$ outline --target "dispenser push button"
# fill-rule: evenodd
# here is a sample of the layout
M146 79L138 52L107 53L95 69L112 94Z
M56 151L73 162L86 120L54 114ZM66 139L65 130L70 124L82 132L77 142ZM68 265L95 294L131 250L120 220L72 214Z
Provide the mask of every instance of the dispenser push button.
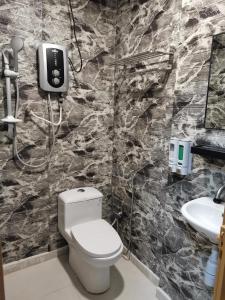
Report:
M59 77L60 75L60 74L59 70L55 69L52 71L52 75L55 77Z

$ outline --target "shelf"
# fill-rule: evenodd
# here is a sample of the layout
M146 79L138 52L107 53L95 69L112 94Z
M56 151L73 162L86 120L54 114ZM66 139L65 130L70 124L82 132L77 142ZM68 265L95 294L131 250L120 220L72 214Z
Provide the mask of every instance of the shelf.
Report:
M116 60L112 63L109 65L118 65L125 66L131 64L131 65L136 64L138 64L143 61L146 63L147 61L147 65L161 64L166 62L170 62L172 64L174 54L171 52L159 52L161 51L153 52L147 51L134 55L133 55L119 59ZM150 62L148 61L151 60Z
M192 146L191 149L191 153L196 154L213 158L222 159L224 159L225 161L225 149L220 147L208 145L201 145L197 146Z

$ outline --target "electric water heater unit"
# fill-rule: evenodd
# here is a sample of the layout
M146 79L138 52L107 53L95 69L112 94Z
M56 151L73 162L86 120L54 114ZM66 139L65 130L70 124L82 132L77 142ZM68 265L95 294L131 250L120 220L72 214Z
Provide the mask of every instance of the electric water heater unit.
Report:
M53 92L60 93L67 92L69 85L68 81L69 76L68 71L68 53L66 47L59 45L48 43L41 43L38 49L38 56L39 78L39 85L41 89L47 92Z

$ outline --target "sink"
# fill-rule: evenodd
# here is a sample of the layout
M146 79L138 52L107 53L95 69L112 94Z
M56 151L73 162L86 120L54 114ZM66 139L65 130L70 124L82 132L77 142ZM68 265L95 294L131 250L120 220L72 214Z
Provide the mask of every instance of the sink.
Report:
M181 211L182 214L186 220L194 229L208 238L212 243L218 244L217 236L218 236L220 232L220 228L223 222L224 204L217 204L213 202L212 198L207 197L203 197L188 202L182 206Z

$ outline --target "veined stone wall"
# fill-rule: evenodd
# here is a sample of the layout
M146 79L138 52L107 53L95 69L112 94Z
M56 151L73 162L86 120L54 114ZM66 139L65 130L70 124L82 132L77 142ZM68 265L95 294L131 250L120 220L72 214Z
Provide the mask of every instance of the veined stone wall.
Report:
M12 158L12 142L8 135L8 128L4 124L0 125L0 236L2 242L4 262L10 262L60 247L65 243L57 230L57 195L64 190L83 186L94 186L102 191L104 195L103 216L108 219L110 212L111 178L112 160L113 106L113 89L114 69L109 65L114 58L114 47L115 33L114 29L115 9L106 5L105 1L95 1L73 0L72 4L76 20L76 31L82 54L84 67L82 72L78 74L70 74L70 87L63 104L63 123L56 132L56 144L49 168L43 168L34 171L27 168L18 168ZM24 49L19 53L20 83L21 102L19 116L23 122L18 125L18 147L24 160L34 164L41 163L48 153L49 141L49 127L44 123L26 114L27 109L31 109L41 116L48 117L48 112L46 99L47 95L39 90L37 84L36 55L36 46L39 42L44 41L62 44L69 48L69 54L76 67L79 68L79 60L72 32L67 1L45 0L32 1L26 0L15 1L7 0L0 3L0 50L7 45L13 35L17 34L24 38L25 42ZM4 85L4 80L1 80L0 119L4 116L4 100L5 96ZM55 121L59 116L59 111L57 103L57 95L52 95L52 100Z
M185 222L180 211L183 204L189 200L203 196L213 196L216 191L225 181L224 162L194 156L192 174L185 177L173 176L168 169L168 144L171 137L188 138L197 143L212 143L225 146L225 131L204 130L204 120L212 35L225 31L225 5L223 1L183 1L179 0L143 1L119 1L119 10L117 26L116 49L115 106L115 130L113 158L113 197L114 209L123 209L126 217L120 224L120 233L125 244L128 245L130 206L133 194L134 200L134 210L132 224L132 252L160 277L160 285L174 300L199 299L211 299L211 294L203 284L203 272L211 247L210 243L195 232Z

